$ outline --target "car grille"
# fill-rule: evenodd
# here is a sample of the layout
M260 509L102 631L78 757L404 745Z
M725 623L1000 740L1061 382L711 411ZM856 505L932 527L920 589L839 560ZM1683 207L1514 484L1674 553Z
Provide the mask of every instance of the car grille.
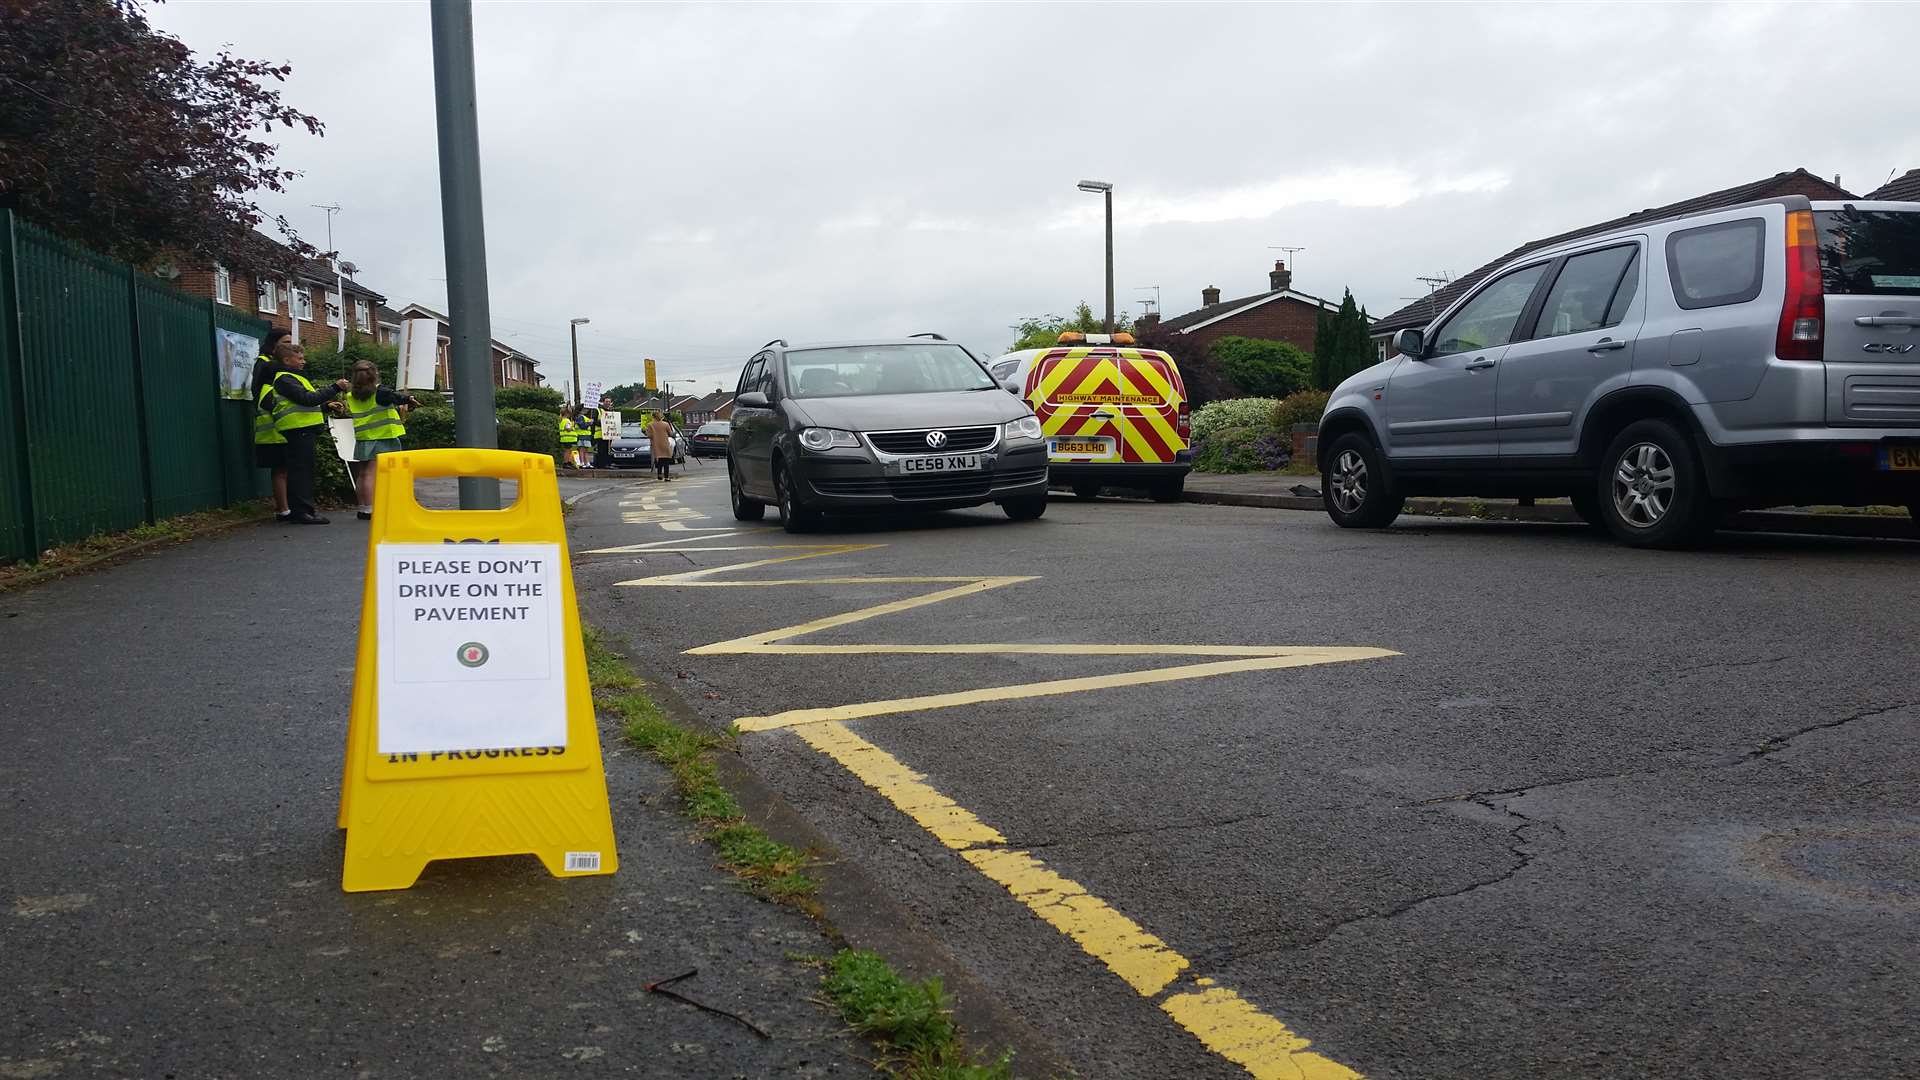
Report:
M1039 483L1046 477L1046 468L1038 468L991 473L983 472L921 475L909 477L873 477L822 479L813 481L812 486L822 494L845 496L889 496L902 501L937 500L988 496L992 491Z
M921 455L939 453L962 453L984 449L996 443L999 431L998 427L988 426L900 431L869 433L867 437L877 449L889 454L902 455ZM930 430L942 430L947 436L946 444L936 449L929 446L925 438Z

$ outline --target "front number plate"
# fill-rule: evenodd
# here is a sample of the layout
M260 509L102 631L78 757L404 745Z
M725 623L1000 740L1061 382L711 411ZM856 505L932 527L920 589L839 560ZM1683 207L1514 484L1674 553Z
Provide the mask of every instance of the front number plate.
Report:
M906 458L899 462L900 472L908 474L932 472L969 471L982 469L982 457L976 453L965 455L954 455Z
M1898 445L1886 447L1883 451L1882 460L1882 471L1920 471L1920 444L1913 445Z

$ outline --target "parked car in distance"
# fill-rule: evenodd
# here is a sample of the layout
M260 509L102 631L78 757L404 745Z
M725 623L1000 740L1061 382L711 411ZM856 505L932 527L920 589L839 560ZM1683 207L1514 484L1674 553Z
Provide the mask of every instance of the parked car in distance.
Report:
M731 421L721 420L705 422L695 429L690 438L690 452L697 457L725 457L727 453Z
M1352 376L1335 389L1321 423L1318 453L1326 511L1342 527L1383 527L1394 521L1408 495L1568 496L1581 516L1632 546L1684 546L1708 534L1726 510L1788 504L1904 505L1920 520L1920 202L1821 202L1790 196L1640 224L1530 253L1489 276L1423 330L1402 330L1393 343L1399 355Z
M1002 388L1024 400L1039 419L1047 439L1052 484L1069 486L1080 499L1095 498L1106 485L1143 489L1157 502L1179 501L1190 466L1190 408L1177 364L1166 352L1137 347L1131 334L1100 335L1064 332L1054 347L1009 353L993 361L988 369Z
M980 362L969 351L934 334L890 340L793 346L780 339L767 344L743 368L730 424L728 470L734 517L759 521L769 503L778 505L787 531L806 531L834 512L955 509L997 502L1012 520L1039 519L1047 506L1047 451L1038 420L1024 403L1001 392Z
M637 468L652 468L651 438L646 434L646 422L641 420L622 420L620 436L609 444L608 456L614 467ZM686 459L686 440L678 429L674 427L671 442L673 454L670 460L675 464L684 464Z

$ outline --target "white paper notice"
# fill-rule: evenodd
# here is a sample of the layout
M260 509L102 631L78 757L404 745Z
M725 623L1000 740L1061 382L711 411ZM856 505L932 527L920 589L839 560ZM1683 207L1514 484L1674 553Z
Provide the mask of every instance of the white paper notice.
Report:
M382 754L566 746L566 676L563 633L565 626L557 544L381 544L377 554L378 682L377 749Z

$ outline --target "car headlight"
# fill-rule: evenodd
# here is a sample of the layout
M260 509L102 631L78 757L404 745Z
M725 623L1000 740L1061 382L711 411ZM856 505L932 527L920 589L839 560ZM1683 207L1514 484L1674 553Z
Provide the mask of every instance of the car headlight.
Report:
M803 430L799 438L802 445L808 449L816 451L823 451L836 447L844 447L857 448L860 444L856 435L851 432L834 429L809 427Z
M1026 416L1007 423L1005 430L1008 441L1019 439L1040 440L1043 436L1043 431L1039 420L1033 416Z

